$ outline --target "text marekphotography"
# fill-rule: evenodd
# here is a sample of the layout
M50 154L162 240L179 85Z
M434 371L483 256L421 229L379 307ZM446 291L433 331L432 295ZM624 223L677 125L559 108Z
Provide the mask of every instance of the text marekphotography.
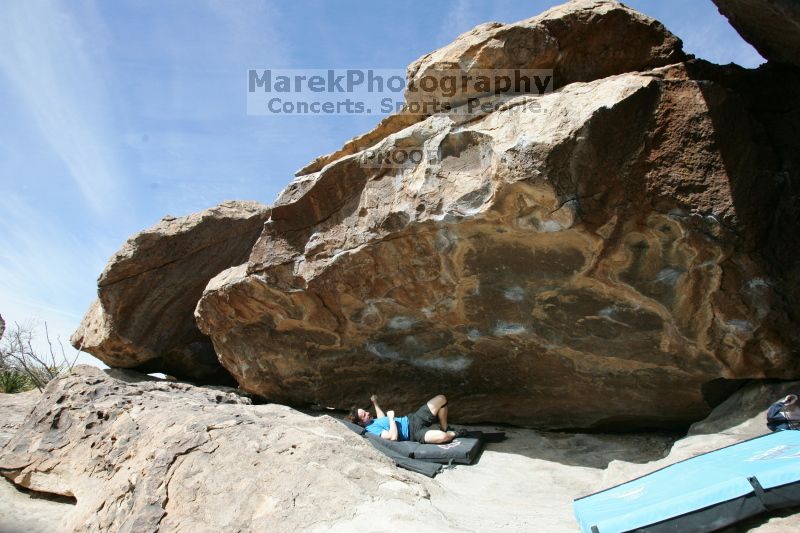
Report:
M509 99L523 94L537 96L552 92L554 83L552 70L538 69L492 69L474 70L448 69L427 72L407 83L404 69L249 69L247 75L247 114L252 115L384 115L402 112L427 116L442 112L461 114L484 114L507 104ZM525 102L535 113L539 105L534 101Z

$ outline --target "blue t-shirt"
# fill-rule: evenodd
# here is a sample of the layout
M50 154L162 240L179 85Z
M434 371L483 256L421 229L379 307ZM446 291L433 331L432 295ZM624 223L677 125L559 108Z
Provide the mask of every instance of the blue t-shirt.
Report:
M367 432L380 436L382 431L389 431L389 418L384 416L384 417L374 419L369 425L365 427ZM409 440L409 421L407 416L403 416L394 418L398 431L398 440L404 441Z

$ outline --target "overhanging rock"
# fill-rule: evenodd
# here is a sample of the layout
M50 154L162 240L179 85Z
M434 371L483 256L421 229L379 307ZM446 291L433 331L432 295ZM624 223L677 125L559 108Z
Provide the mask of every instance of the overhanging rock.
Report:
M213 208L181 218L166 217L158 224L132 237L111 259L98 280L98 298L92 305L71 340L73 346L88 352L112 367L135 368L148 372L162 372L193 381L217 383L232 383L230 376L219 364L209 339L198 331L193 316L193 310L207 282L222 270L245 261L252 246L269 215L269 208L255 202L226 202Z
M386 137L370 149L382 154L419 149L422 162L375 168L362 152L334 161L312 179L293 183L279 199L247 264L222 273L210 282L195 312L201 330L212 339L220 359L244 389L281 401L347 407L379 391L403 412L435 392L446 392L460 421L486 420L544 427L655 426L682 425L707 415L718 385L741 378L798 376L797 339L791 338L797 306L784 298L783 266L769 263L777 247L766 246L778 231L763 213L787 214L777 177L788 147L763 141L756 98L729 81L752 75L693 62L644 74L629 74L569 85L549 96L500 98L498 110L480 117L441 113ZM791 89L785 89L783 102L791 102Z

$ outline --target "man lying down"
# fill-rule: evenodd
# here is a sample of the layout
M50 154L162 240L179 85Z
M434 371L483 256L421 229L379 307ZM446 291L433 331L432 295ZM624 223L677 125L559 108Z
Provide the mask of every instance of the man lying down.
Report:
M413 441L425 444L443 444L451 442L455 437L463 437L466 433L464 429L454 430L448 427L447 417L448 413L447 398L441 394L432 398L415 412L406 416L396 417L394 411L390 410L385 413L377 403L377 397L373 394L370 398L376 413L376 418L372 417L369 411L354 407L346 417L350 421L364 427L368 432L379 436L383 439L395 441ZM431 429L432 424L438 420L440 429Z

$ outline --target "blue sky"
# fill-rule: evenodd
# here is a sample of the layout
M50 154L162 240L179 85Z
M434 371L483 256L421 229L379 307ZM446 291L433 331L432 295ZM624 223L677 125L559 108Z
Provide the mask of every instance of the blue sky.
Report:
M109 258L130 235L156 223L164 215L182 216L229 199L247 199L269 204L298 169L317 156L337 149L348 139L373 127L379 116L247 116L245 107L248 68L403 68L414 59L449 42L477 24L491 20L511 22L533 16L559 2L480 0L370 2L309 0L279 1L70 1L6 0L0 4L0 216L0 312L7 322L47 321L53 334L67 341L96 293L96 280ZM628 5L658 19L683 40L686 51L712 61L754 67L764 60L719 15L711 0L631 0Z

